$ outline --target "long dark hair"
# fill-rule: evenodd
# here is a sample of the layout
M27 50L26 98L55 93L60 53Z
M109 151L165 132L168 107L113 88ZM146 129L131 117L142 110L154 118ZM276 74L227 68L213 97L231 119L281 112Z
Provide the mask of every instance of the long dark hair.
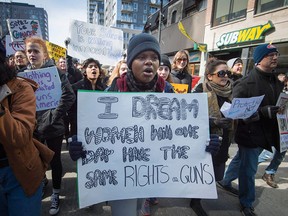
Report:
M16 75L17 73L15 68L13 67L9 67L9 66L6 61L5 58L5 57L1 52L0 57L0 86L1 86L5 84L9 81L13 79L13 78L17 76Z

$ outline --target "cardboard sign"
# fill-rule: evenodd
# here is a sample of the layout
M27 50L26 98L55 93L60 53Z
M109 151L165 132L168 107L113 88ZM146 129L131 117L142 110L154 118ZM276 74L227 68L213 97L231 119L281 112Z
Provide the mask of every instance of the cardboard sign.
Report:
M18 76L28 78L33 80L39 84L39 87L35 93L36 95L36 111L38 111L50 109L58 107L59 103L62 93L61 87L61 83L58 71L56 67L49 67L47 68L27 71L20 73L18 73Z
M64 57L65 59L66 55L66 49L53 43L46 41L46 44L48 51L49 56L52 60L53 58L55 62L58 62L59 58Z
M10 35L13 42L16 41L24 41L26 37L37 36L41 38L42 38L42 34L39 22L38 20L18 19L7 19L7 23Z
M79 206L81 208L105 201L136 198L159 197L212 198L217 198L217 194L211 155L204 150L209 136L207 93L191 94L147 93L127 93L84 91L78 91L78 132L77 136L84 146L87 152L86 158L77 160Z
M171 83L172 87L173 85L174 91L175 93L179 93L181 94L186 93L188 92L188 88L189 88L188 84L183 84Z
M12 42L10 35L6 35L5 39L6 47L6 53L7 57L9 55L15 54L16 51L21 50L25 50L25 45L23 41L18 41Z
M288 95L284 93L281 93L279 97L276 105L279 106L281 111L277 115L277 119L280 137L280 151L281 153L288 150Z
M70 28L71 40L68 47L68 54L81 60L85 60L92 57L100 61L101 64L108 65L113 65L120 60L123 52L123 34L122 30L107 27L100 25L92 24L74 20L71 23Z

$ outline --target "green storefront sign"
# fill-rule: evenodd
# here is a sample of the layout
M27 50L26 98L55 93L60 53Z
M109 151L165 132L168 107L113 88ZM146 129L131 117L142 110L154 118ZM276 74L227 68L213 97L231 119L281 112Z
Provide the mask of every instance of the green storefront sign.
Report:
M264 33L273 28L274 28L274 26L270 20L266 24L262 25L255 26L244 29L239 30L222 34L219 40L216 44L219 48L226 46L229 46L236 45L253 41L257 41L265 39L264 38Z

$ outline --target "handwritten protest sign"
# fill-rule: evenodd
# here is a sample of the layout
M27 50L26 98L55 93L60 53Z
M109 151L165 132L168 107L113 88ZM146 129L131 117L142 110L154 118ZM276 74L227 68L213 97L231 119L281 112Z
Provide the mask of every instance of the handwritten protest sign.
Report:
M16 51L21 50L25 50L25 45L23 41L18 41L12 42L10 35L6 35L5 39L6 49L6 53L7 57L9 55L15 54Z
M68 53L72 56L82 60L92 57L100 61L100 64L113 65L120 60L123 50L123 33L120 29L111 28L100 25L92 24L79 21L73 20L70 25L71 40L68 47Z
M256 112L264 97L264 95L261 96L248 98L235 98L232 100L232 104L230 104L226 102L223 105L220 110L226 118L239 119L244 119L248 118Z
M183 84L171 83L172 87L173 86L175 94L176 93L181 93L179 94L187 93L188 91L188 84Z
M39 22L38 20L18 19L7 19L7 23L10 35L13 42L16 41L24 41L26 37L37 36L42 38L42 34Z
M210 154L205 151L206 144L209 136L207 93L191 94L133 93L103 93L83 90L78 92L78 138L83 144L87 152L86 158L77 160L79 204L80 208L105 201L135 198L160 197L217 198L213 168Z
M288 150L288 95L284 93L281 93L277 101L277 103L276 105L280 107L281 112L278 114L277 115L277 119L280 137L280 152L284 152L284 151Z
M39 87L35 93L36 95L36 111L44 110L48 109L55 108L58 106L61 96L62 92L61 88L61 84L58 72L56 67L50 67L46 68L40 69L35 70L27 71L20 73L17 74L22 77L31 79L38 83Z
M56 63L61 57L66 57L66 49L62 47L48 41L46 41L46 45L48 50L49 57L55 60Z

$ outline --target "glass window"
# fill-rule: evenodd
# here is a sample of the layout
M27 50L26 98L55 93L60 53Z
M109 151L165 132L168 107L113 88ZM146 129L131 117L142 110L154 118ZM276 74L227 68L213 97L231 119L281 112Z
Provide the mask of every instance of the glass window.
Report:
M171 20L171 24L176 23L176 19L177 11L173 11Z
M288 1L286 0L258 0L257 3L256 14L259 13L265 12L271 10L288 5Z
M225 23L235 20L245 17L246 17L247 5L248 0L240 0L242 1L236 0L215 0L214 7L213 19L212 23L214 27L215 26Z
M137 13L138 9L138 4L136 3L134 3L134 11L136 11Z

